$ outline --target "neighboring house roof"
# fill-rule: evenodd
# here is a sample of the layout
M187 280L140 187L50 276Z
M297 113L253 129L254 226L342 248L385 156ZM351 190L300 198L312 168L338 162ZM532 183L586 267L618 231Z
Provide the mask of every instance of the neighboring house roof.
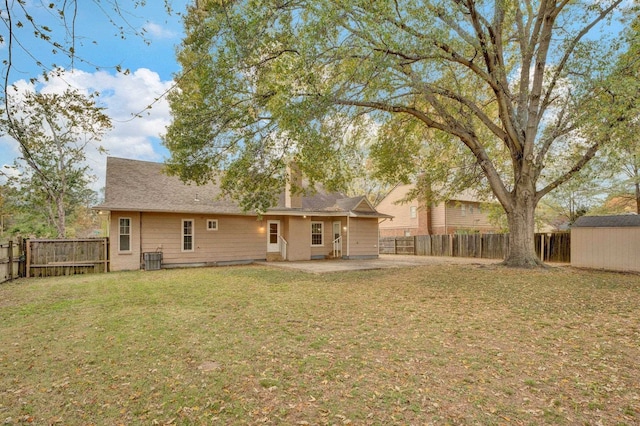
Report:
M572 227L640 227L640 215L632 214L626 215L595 216L582 216L575 221Z
M235 201L223 196L219 186L213 183L202 185L186 184L177 177L167 175L164 171L165 164L112 157L107 157L105 201L94 209L116 211L132 211L219 214L256 215L256 212L244 212ZM302 209L286 208L284 192L280 194L278 204L263 215L287 214L292 215L317 214L343 216L347 214L354 217L391 217L384 214L378 213L364 197L351 198L341 193L319 190L309 195L302 195Z
M480 198L476 191L470 189L466 189L448 199L451 201L477 202L481 203L486 201Z
M477 192L471 189L466 189L453 195L446 200L449 201L474 202L485 202L478 196ZM416 188L414 183L409 184L398 184L393 187L383 198L383 200L389 197L397 197L400 199L405 198L409 192ZM382 199L378 204L382 203ZM405 202L409 204L409 201ZM398 193L400 196L398 197Z

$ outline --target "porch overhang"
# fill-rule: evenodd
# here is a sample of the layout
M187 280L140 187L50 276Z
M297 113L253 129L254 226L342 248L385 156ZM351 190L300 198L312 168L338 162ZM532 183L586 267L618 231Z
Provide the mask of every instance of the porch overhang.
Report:
M301 210L281 209L277 210L273 209L269 209L268 211L262 214L262 216L288 216L301 217L306 216L329 217L340 217L363 218L380 218L391 219L393 216L381 213L350 211L329 211L307 210Z

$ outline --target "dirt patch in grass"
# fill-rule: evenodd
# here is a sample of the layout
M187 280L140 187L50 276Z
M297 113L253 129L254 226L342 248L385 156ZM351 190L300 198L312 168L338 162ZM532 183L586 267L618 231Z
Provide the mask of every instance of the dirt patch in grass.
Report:
M319 276L254 266L244 267L121 273L83 277L24 280L0 286L0 401L0 423L71 424L418 424L637 424L640 420L640 374L636 365L640 357L640 276L561 269L526 271L465 265L357 272Z

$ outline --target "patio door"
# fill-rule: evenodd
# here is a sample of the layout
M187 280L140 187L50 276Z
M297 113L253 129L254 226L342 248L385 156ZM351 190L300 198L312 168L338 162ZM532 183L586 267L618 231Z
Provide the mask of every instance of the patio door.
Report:
M280 220L267 220L267 252L280 252L280 244L279 240L280 234Z
M333 229L332 236L334 256L342 256L342 249L341 226L341 222L336 220L333 224Z

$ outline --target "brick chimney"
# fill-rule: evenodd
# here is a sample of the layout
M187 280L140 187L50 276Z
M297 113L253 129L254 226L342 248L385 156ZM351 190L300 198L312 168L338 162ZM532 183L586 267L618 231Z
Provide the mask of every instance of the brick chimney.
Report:
M285 208L302 208L302 175L296 163L292 162L287 167L287 178L285 192Z

